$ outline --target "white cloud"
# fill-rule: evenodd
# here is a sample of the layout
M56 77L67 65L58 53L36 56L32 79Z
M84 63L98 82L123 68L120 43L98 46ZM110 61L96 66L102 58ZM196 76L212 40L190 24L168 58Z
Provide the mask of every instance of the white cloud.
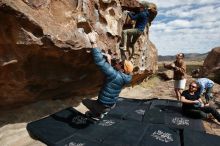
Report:
M193 4L198 5L198 4L201 5L214 4L219 3L218 0L149 0L149 1L157 4L158 6L158 8L167 8L180 6L193 5Z
M188 20L184 20L179 19L172 21L171 21L168 23L166 24L169 25L174 28L183 27L190 27L191 25L191 24Z
M150 38L155 45L157 46L159 54L165 55L174 54L181 52L189 53L190 52L204 53L209 51L213 48L220 45L220 0L184 0L186 1L178 0L169 0L165 1L157 0L151 0L159 6L159 9L157 18L150 28Z

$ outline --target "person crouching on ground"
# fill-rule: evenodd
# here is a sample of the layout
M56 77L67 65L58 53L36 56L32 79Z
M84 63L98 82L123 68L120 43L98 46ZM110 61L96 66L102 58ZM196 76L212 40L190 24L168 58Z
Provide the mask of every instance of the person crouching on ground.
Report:
M206 103L210 103L208 102L213 99L212 91L213 85L214 87L214 82L211 80L207 78L199 78L196 80L196 84L197 83L199 87L198 90L198 95L200 96L204 93L206 101Z
M183 90L185 89L186 79L185 77L186 73L186 67L185 63L183 59L184 59L184 54L182 53L180 53L176 55L176 61L172 62L174 63L168 64L164 64L164 68L170 69L174 71L174 77L173 75L174 83L174 89L176 96L177 100L180 100L182 91Z
M189 86L189 89L182 92L181 98L182 106L182 110L184 115L194 118L209 118L209 113L213 115L212 116L220 122L220 115L214 107L209 106L209 104L204 104L200 97L196 92L198 88L198 86L196 82L191 82Z
M129 84L133 77L129 74L133 72L133 64L129 61L125 60L120 62L118 61L111 65L110 63L111 57L109 54L102 53L100 49L94 47L91 51L94 59L95 64L98 66L101 71L105 76L105 80L99 93L98 98L97 100L86 99L81 102L91 111L87 112L91 117L98 119L97 120L101 118L106 114L112 109L115 107L119 94L121 91L124 85ZM93 45L93 47L95 46L97 45Z

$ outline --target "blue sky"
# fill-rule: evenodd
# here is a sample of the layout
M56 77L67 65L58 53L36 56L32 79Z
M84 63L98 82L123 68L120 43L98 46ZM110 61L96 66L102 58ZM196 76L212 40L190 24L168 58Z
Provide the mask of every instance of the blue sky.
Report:
M158 50L158 55L172 55L176 54L180 52L187 53L205 53L209 51L215 47L220 46L220 0L149 0L150 2L154 2L158 7L158 15L153 22L152 26L150 28L150 39L156 46Z

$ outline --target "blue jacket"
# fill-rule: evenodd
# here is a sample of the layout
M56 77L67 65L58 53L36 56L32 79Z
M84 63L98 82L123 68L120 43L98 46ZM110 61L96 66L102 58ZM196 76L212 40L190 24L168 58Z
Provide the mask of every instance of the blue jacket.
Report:
M100 50L101 49L94 48L92 49L92 53L94 60L95 64L98 66L105 76L105 81L99 93L98 100L100 102L105 105L110 105L110 106L116 103L117 100L120 92L121 92L123 86L131 81L132 77L131 75L128 75L114 69L106 60L103 56Z
M196 80L196 83L199 85L200 89L199 87L200 90L196 93L200 95L205 91L203 90L206 90L208 88L212 88L214 86L214 82L211 80L207 78L200 78Z
M131 18L132 20L136 20L136 23L135 28L136 28L142 32L144 31L145 27L149 20L149 14L148 10L145 9L145 10L138 13L134 15L132 13L128 13L128 14Z

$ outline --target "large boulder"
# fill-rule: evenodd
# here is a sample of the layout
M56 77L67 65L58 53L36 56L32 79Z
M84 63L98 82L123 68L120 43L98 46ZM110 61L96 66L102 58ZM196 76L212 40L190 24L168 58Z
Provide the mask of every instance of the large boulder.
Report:
M97 93L103 81L103 75L94 64L92 58L91 54L86 53L86 49L92 47L88 37L92 33L96 37L98 46L103 49L115 51L119 53L119 45L125 18L125 14L121 10L126 1L122 0L43 0L1 0L0 3L0 78L0 108L10 108L43 99L50 98L62 98L77 95L84 95ZM143 80L157 69L157 51L145 31L145 35L140 38L136 46L139 56L132 60L139 70L135 73L133 83Z
M208 55L204 61L202 68L200 70L200 75L198 76L203 77L207 77L213 80L218 83L220 83L220 47L217 47L213 49L212 50Z

